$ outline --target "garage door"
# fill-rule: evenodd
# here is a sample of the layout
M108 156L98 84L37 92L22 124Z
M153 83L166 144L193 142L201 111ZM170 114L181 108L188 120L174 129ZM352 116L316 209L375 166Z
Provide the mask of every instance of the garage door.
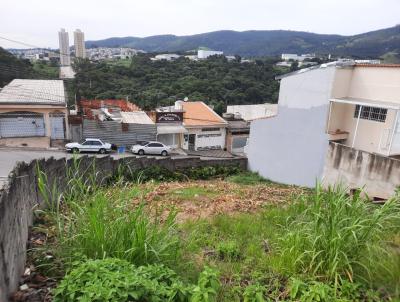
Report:
M43 114L30 112L10 112L6 113L0 113L0 137L26 137L45 136L45 128Z

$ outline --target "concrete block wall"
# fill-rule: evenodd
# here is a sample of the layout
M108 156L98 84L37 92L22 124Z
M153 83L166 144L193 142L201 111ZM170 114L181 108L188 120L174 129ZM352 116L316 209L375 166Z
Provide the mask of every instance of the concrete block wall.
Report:
M29 163L19 163L10 174L8 183L0 192L0 302L6 302L10 293L17 289L20 278L24 271L26 258L26 246L29 233L29 229L33 222L33 213L35 209L46 206L39 193L37 185L37 167L46 172L50 188L55 181L60 192L64 191L66 186L66 167L74 167L73 159L57 159L51 158L46 160L34 160ZM156 165L164 167L172 171L182 170L195 167L223 165L224 166L240 166L243 170L247 168L247 158L221 159L209 159L203 160L197 157L176 159L166 158L160 159L143 157L139 158L130 158L114 159L108 156L100 158L84 156L79 163L79 173L90 175L94 167L97 181L102 183L117 172L120 164L134 171Z
M363 188L365 193L372 199L389 199L400 185L400 160L371 153L352 148L341 144L331 142L327 152L322 180L322 182L325 187L339 183L341 183L350 190L353 189Z

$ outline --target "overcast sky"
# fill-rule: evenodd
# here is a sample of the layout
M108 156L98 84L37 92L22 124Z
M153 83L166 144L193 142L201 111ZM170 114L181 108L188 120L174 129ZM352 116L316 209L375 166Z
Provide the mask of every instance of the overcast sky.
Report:
M151 35L166 34L187 35L225 29L242 31L247 30L260 30L283 29L335 34L350 35L393 26L400 23L400 0L247 0L243 1L231 0L78 0L1 0L0 13L0 36L43 47L58 47L58 30L63 27L70 32L79 27L85 33L85 40L96 40L110 37L135 36L142 37ZM24 48L23 46L0 39L0 46L5 47Z

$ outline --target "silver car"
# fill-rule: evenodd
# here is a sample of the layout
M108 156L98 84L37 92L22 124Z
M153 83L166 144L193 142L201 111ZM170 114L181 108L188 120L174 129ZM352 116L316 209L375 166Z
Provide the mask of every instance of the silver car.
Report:
M131 151L132 153L141 155L148 154L158 155L167 156L171 151L171 147L167 146L162 143L155 141L144 141L131 147Z

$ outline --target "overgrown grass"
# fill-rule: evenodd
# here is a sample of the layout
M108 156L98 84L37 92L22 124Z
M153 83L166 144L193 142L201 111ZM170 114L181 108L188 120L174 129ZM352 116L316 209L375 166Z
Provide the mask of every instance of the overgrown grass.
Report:
M375 205L361 196L359 192L350 197L341 187L332 187L324 190L318 185L314 194L306 198L304 211L300 213L296 218L285 226L285 235L280 242L282 255L282 269L287 268L290 272L305 273L316 278L326 279L337 284L344 279L351 281L356 277L363 278L371 275L371 264L362 262L373 248L376 251L384 248L384 241L388 235L393 233L393 226L396 226L400 217L400 207L398 198L394 198L381 206ZM381 250L383 256L384 250Z
M267 184L272 182L262 177L257 173L248 171L246 171L230 176L229 176L227 180L231 182L243 185L244 185Z
M113 179L117 182L111 187L100 187L94 169L83 176L71 169L67 173L67 187L64 195L57 194L57 186L50 186L45 174L39 173L39 188L50 207L46 214L51 217L51 228L55 231L56 237L51 244L53 256L69 268L75 260L117 258L138 266L153 264L167 265L180 275L181 279L195 284L204 267L210 266L218 269L222 287L212 286L209 282L216 279L216 272L204 272L208 277L201 281L193 297L198 297L198 301L213 301L203 298L208 295L217 301L392 301L400 298L400 207L398 195L382 206L372 204L358 192L350 197L343 188L335 187L323 190L319 185L314 191L295 197L286 204L268 205L256 213L224 214L205 219L190 220L176 226L174 209L168 209L168 215L148 211L150 207L136 204L153 189L148 185L145 192L139 181L184 180L190 177L204 179L230 176L227 180L243 186L256 185L277 186L253 173L243 173L232 176L234 169L223 168L203 168L191 171L186 174L169 172L153 167L144 171L127 174L123 171ZM198 197L205 196L210 200L218 193L203 187L193 187L168 192L176 197L195 202ZM137 182L125 185L129 179Z

